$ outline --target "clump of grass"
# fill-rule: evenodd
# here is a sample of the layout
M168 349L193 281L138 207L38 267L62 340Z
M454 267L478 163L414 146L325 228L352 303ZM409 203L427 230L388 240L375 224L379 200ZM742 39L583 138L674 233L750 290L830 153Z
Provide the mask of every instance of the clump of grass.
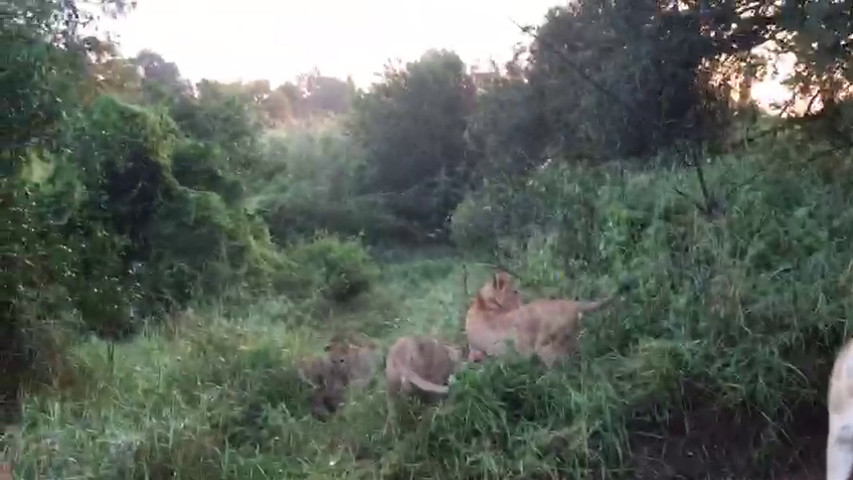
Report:
M71 354L75 361L89 373L89 381L77 397L43 396L27 400L16 472L26 478L53 473L66 478L81 475L102 478L245 478L231 475L242 469L242 456L279 443L278 450L304 451L305 439L290 432L307 417L309 387L300 380L293 361L317 342L312 333L303 332L273 319L262 320L250 317L244 320L209 318L198 324L189 324L173 339L160 335L144 336L127 345L118 346L114 365L108 365L104 341L90 340L78 346Z
M312 241L298 244L289 250L289 256L299 264L301 280L319 291L323 297L336 302L344 302L366 291L372 285L379 273L372 259L358 238L342 239L334 235L319 234Z

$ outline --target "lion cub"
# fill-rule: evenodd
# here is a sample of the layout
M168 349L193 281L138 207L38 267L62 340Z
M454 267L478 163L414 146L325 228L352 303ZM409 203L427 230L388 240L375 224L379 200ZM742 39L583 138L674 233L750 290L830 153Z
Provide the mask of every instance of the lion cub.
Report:
M326 355L301 361L299 367L302 378L314 388L311 397L311 411L314 416L323 419L336 412L344 400L350 386L358 389L366 387L377 372L382 361L382 355L372 342L352 343L334 335L324 348Z
M324 419L335 413L344 400L349 382L349 377L344 366L330 360L327 356L318 356L298 360L297 367L299 374L303 381L312 387L310 399L310 411L315 418Z
M462 359L462 352L457 348L443 343L433 337L425 336L405 336L399 338L390 348L386 357L386 372L388 412L385 429L387 433L395 413L394 404L399 397L416 396L426 403L433 403L450 391L446 384L452 375L459 367Z
M843 346L835 361L829 382L827 406L828 404L829 427L826 450L827 480L847 480L853 471L853 338Z
M346 371L350 386L358 388L365 387L379 370L383 360L383 355L375 343L365 337L349 339L342 335L336 334L330 340L324 349L330 362L338 365Z
M479 289L466 314L465 329L468 340L469 361L475 361L485 356L497 356L505 354L507 340L514 338L513 319L504 314L515 310L522 306L521 298L510 276L506 272L498 271Z
M620 294L632 286L625 282L614 295L592 301L556 300L541 299L522 305L517 291L509 275L504 272L497 272L478 293L466 316L466 329L470 351L477 350L489 356L498 356L506 354L508 340L514 341L516 350L521 354L534 353L550 369L559 359L573 354L577 348L577 340L584 314L596 311L608 305Z

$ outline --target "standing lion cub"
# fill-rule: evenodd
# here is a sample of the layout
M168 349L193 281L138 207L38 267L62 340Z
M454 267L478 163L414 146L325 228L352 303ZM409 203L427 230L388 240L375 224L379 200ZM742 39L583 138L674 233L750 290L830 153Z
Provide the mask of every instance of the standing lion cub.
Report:
M515 348L520 354L535 353L548 368L552 367L556 361L575 352L584 314L596 311L610 304L617 296L631 287L625 282L615 294L594 301L548 300L544 299L522 304L518 293L509 275L504 272L497 272L479 291L466 315L466 331L471 352L478 351L490 356L499 356L507 353L507 343L514 341Z
M521 307L522 303L521 298L510 277L506 272L498 271L480 288L467 311L465 323L465 329L469 345L469 362L477 356L498 356L506 353L506 341L514 338L513 318L506 314Z
M853 471L853 338L844 345L835 361L830 379L828 393L828 404L829 427L826 450L827 480L847 480Z

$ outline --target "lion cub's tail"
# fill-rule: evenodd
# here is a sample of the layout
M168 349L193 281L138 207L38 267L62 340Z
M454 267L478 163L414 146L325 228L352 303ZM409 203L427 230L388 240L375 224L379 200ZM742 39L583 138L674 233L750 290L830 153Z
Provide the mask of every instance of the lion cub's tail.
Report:
M578 311L582 313L593 312L602 308L610 304L620 295L625 293L635 287L636 281L632 278L623 281L620 285L615 293L603 298L592 301L577 301Z
M449 387L444 385L439 385L425 379L412 369L406 366L402 366L401 368L403 375L403 380L411 383L423 391L441 394L445 394L449 392Z

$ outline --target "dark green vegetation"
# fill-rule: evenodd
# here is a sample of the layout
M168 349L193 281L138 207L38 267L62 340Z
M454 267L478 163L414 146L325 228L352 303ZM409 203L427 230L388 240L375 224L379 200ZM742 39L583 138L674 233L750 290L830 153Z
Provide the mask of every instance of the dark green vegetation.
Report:
M453 52L430 52L366 91L316 72L274 89L267 83L190 85L175 66L151 51L122 59L110 43L81 37L76 29L85 18L72 1L13 1L0 6L0 91L1 228L0 394L5 422L15 425L1 443L21 478L763 478L820 463L824 441L826 380L835 351L846 336L853 270L853 170L847 82L851 20L849 2L709 1L675 13L648 1L584 1L548 13L526 62L516 61L489 80L471 77ZM385 407L383 384L355 396L341 414L322 424L307 415L308 388L299 379L293 360L318 349L335 329L356 328L387 345L402 333L432 333L455 338L469 297L489 271L475 261L499 262L516 272L527 296L592 297L611 290L628 275L638 286L614 307L589 317L580 356L552 372L519 358L461 372L447 401L393 437L382 435ZM823 107L805 116L783 119L763 115L730 85L745 86L764 67L748 51L769 38L800 59L791 84ZM124 5L108 1L105 10L120 14Z

